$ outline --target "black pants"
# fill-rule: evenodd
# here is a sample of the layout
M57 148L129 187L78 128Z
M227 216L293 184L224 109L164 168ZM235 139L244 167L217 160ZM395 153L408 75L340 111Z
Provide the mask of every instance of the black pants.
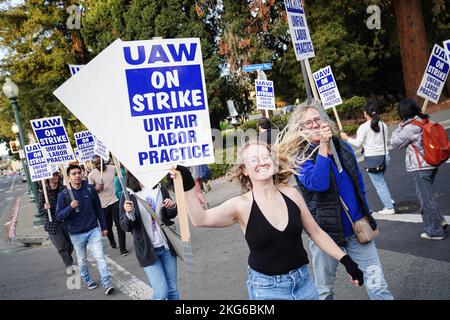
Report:
M120 251L122 252L126 250L126 237L125 232L121 229L119 221L119 201L116 202L103 209L108 227L108 238L110 243L112 247L116 247L116 243L114 237L112 226L113 226L113 220L116 228L118 234Z
M49 238L57 250L63 261L66 267L73 265L73 259L71 255L74 249L68 233L63 226L59 225L56 229L56 234L49 234Z

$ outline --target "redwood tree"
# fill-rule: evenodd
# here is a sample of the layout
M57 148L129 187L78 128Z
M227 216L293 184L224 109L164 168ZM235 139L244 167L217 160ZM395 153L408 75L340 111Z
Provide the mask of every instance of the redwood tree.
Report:
M421 5L420 0L394 0L393 3L395 11L397 23L397 30L401 56L406 96L411 98L420 99L415 95L419 86L428 60L429 52L427 46L427 41Z

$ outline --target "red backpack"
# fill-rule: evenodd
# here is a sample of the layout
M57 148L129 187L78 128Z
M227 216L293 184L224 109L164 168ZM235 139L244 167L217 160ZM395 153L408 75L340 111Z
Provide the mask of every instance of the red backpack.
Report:
M434 166L438 166L447 161L450 157L450 143L446 132L444 128L438 123L432 122L428 119L423 119L423 122L415 120L410 123L418 126L422 128L422 138L424 153L424 159L429 165ZM418 149L414 148L417 157Z

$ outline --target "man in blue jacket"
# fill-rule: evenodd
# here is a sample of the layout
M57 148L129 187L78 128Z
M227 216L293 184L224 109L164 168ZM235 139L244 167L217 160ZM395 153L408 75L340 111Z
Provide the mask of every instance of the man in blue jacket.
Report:
M82 174L81 167L77 165L69 165L67 172L75 200L71 201L67 188L59 194L57 202L56 213L56 219L59 221L64 221L75 249L82 279L86 282L88 289L96 289L98 286L90 277L88 269L87 256L87 247L89 244L93 256L97 263L97 267L101 276L102 285L106 289L105 294L109 295L113 293L114 289L111 285L110 275L104 255L103 242L102 236L107 237L107 226L98 195L94 188L85 181L82 180Z
M337 138L333 137L330 125L322 121L316 108L312 106L305 106L294 111L298 114L301 130L309 142L304 151L302 162L297 178L297 182L311 213L318 224L358 265L364 275L364 284L370 299L379 300L388 300L393 299L385 279L374 241L364 244L359 243L353 231L351 222L341 205L341 199L348 208L349 214L353 222L367 216L373 230L377 227L366 200L364 184L355 155L350 145ZM330 300L334 298L333 288L338 262L320 249L314 242L310 241L310 248L315 279L315 283L321 300ZM332 138L343 169L339 172L331 152L330 144Z

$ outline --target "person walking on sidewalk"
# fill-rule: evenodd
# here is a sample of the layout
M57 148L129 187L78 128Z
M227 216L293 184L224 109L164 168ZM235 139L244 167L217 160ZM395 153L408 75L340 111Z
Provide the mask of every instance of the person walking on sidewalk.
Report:
M407 172L412 176L421 207L420 210L424 225L424 232L420 235L422 239L433 240L441 240L445 238L444 229L447 225L431 189L438 171L438 167L430 166L424 159L424 151L422 137L422 128L414 123L414 121L422 121L430 117L422 112L414 99L405 99L400 101L397 110L401 120L398 128L394 130L391 139L391 144L394 149L406 149L405 163Z
M151 189L144 187L129 171L127 174L127 188L137 195L130 195L130 201L126 201L124 196L121 197L120 204L120 222L124 231L131 232L133 236L135 253L140 266L144 269L153 290L152 300L179 300L179 294L177 286L177 259L175 253L166 238L157 222L153 220L151 215L142 204L137 201L136 196L144 199L165 224L168 225L174 224L170 219L176 218L177 212L176 204L171 199L167 190L160 184Z
M88 177L89 184L94 186L98 193L105 216L108 227L108 237L111 247L115 249L117 247L113 232L113 221L116 226L119 242L120 254L125 257L129 254L126 248L126 239L125 232L121 229L119 219L119 199L116 197L114 184L115 176L115 169L113 165L107 165L103 162L101 160L100 156L96 155L92 158L92 162L95 167L90 173ZM102 164L103 166L103 179L101 174Z
M369 299L386 300L394 299L387 285L374 241L362 244L358 240L353 231L351 222L343 208L341 201L345 203L353 222L363 218L367 217L373 231L377 225L371 214L365 195L365 188L355 155L350 145L333 136L330 124L322 121L318 111L312 104L296 108L289 122L280 146L286 145L291 151L288 157L295 158L300 167L296 176L297 183L304 197L309 209L318 225L359 265L364 274L364 282ZM309 244L312 257L315 282L321 300L330 300L334 298L333 288L338 264L336 260L331 257L310 238ZM343 169L340 173L331 152L330 143L332 138Z
M195 194L195 182L187 168L180 166L175 167L181 172L188 210L192 224L196 227L227 227L239 223L249 247L247 288L250 300L282 299L289 300L317 300L318 294L307 268L309 261L302 243L301 235L303 228L317 244L321 248L334 260L339 261L345 266L355 285L363 285L363 275L357 264L337 246L335 242L319 227L312 217L300 193L287 183L292 171L287 170L286 163L281 163L278 171L276 155L271 146L260 142L247 142L238 152L237 163L233 170L233 177L240 183L243 194L229 200L218 206L205 211Z
M94 188L84 181L82 181L82 173L79 165L70 165L67 169L67 174L69 178L69 182L76 200L71 201L67 188L58 194L56 213L56 219L61 222L63 219L66 226L75 249L82 279L87 285L88 289L94 289L99 286L90 278L87 259L87 246L89 246L93 256L96 261L101 278L102 285L106 289L105 294L109 295L113 293L114 289L111 285L110 275L104 254L103 241L102 236L106 237L108 233L108 229L99 198Z
M55 213L56 213L57 199L60 192L65 188L60 184L59 175L59 171L56 171L51 178L48 179L48 185L42 180L42 186L46 188L49 202L45 202L44 192L41 189L39 193L39 211L44 220L44 229L49 235L51 241L57 250L62 259L65 266L67 275L72 275L74 271L72 254L74 249L68 233L63 223L57 221ZM51 223L49 220L47 209L50 209L52 221Z
M384 174L390 161L389 153L387 149L388 135L388 128L386 124L379 119L379 110L377 101L369 101L365 106L364 115L367 121L358 128L356 138L350 138L345 132L341 132L341 138L356 147L363 147L364 153L364 163L369 176L384 206L383 210L376 212L380 214L390 215L395 214L394 204L389 189L384 177Z

